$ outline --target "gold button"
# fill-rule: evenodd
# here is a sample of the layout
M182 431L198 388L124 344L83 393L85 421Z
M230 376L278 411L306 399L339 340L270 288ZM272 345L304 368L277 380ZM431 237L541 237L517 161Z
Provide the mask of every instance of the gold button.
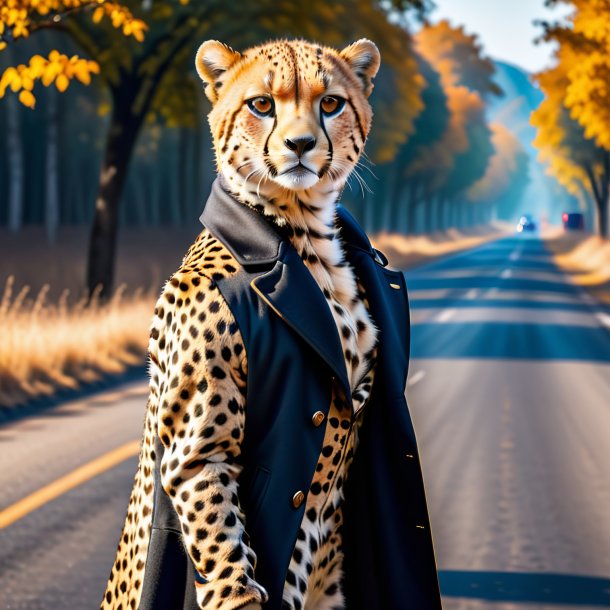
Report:
M398 284L392 283L388 284L394 289L399 290L401 289L401 286Z
M312 415L312 420L313 424L317 427L323 422L325 418L325 414L321 411L317 411Z
M294 495L292 499L293 507L297 508L302 504L305 498L305 497L304 493L300 490L299 489Z
M406 457L409 458L413 459L414 457L414 455L412 454L406 454Z

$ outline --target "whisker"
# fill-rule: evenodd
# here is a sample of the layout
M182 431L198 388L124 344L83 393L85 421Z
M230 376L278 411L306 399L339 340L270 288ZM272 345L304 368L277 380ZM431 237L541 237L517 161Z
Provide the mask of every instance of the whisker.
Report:
M266 173L268 172L263 172L257 186L257 196L260 200L260 185L262 181L266 176Z
M254 160L248 160L238 166L235 170L237 172L239 172L239 170L247 165L251 164L255 162Z
M364 149L363 151L362 149L361 155L365 160L373 165L375 165L375 164L370 158Z
M261 170L257 168L254 169L254 170L247 175L244 179L242 183L242 188L244 187L248 179L254 174L255 174Z
M373 194L373 191L366 181L360 174L357 174L358 177L364 187L368 193ZM364 197L364 192L363 195Z
M366 165L358 161L355 165L356 167L360 167L367 170L376 180L380 180L379 179L372 169Z

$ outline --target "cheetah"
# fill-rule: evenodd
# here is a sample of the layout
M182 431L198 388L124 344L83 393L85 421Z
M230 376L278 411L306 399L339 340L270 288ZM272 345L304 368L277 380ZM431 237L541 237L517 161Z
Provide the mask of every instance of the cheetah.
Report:
M334 388L319 459L306 501L305 511L286 577L282 606L286 609L326 610L343 608L341 558L342 489L358 443L358 426L348 430L353 413L363 412L374 381L378 331L370 315L365 290L346 258L336 221L336 206L347 180L356 167L371 127L372 113L368 100L381 59L373 42L362 38L340 51L308 41L284 39L265 43L239 52L216 40L205 41L197 52L196 67L212 107L208 117L213 139L219 181L228 194L263 216L289 240L324 295L339 331L351 393L351 407L340 390ZM268 600L268 592L256 579L257 554L249 545L246 516L239 503L237 479L241 471L240 452L245 432L248 357L240 331L216 283L219 279L236 274L241 266L229 249L204 227L187 251L178 270L165 282L154 309L148 344L149 390L139 462L115 559L101 605L104 610L140 607L150 539L155 487L155 442L160 440L164 448L159 480L178 517L182 543L200 577L195 583L199 608L261 608Z

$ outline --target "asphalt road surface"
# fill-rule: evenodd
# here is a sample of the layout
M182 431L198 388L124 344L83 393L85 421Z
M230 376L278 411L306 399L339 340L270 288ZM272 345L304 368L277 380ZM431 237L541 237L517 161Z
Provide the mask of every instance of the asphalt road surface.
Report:
M407 272L412 318L412 356L407 395L419 443L445 610L583 610L610 606L610 310L596 303L555 267L541 240L509 237ZM112 564L136 466L135 454L143 423L147 389L145 380L84 398L0 427L0 608L22 610L85 610L97 608Z

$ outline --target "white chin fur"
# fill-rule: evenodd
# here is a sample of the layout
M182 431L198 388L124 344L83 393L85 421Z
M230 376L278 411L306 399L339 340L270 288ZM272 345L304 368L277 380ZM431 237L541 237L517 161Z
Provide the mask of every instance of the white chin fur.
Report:
M313 173L309 172L303 175L296 175L286 174L275 176L273 179L276 183L289 190L296 191L307 189L312 187L319 181L319 177Z

